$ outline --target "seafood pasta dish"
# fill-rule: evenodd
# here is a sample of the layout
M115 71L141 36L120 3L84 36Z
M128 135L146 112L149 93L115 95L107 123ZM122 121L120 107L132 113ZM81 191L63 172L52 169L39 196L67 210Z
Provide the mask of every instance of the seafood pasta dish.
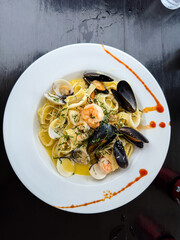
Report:
M52 160L56 168L58 173L65 177L69 177L74 174L83 175L89 175L96 179L102 179L114 171L127 168L130 157L136 147L143 148L144 143L148 143L147 138L140 133L137 129L140 123L142 112L138 109L136 99L132 89L128 82L123 80L117 81L106 75L95 72L85 72L81 79L77 79L69 81L62 79L55 80L52 84L52 90L44 94L46 103L38 109L38 117L40 125L39 138L41 142L46 149Z

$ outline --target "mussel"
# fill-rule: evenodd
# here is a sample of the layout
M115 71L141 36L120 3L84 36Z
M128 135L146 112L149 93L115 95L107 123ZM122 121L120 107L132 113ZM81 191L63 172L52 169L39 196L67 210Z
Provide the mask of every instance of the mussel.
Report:
M85 77L89 80L91 81L96 80L103 82L110 82L114 81L112 78L106 75L100 73L90 72L85 72L84 74L84 78Z
M140 148L143 148L143 143L147 143L149 142L147 138L139 132L136 130L132 128L128 127L122 127L121 129L120 127L119 133L124 135L122 136L127 140L135 145Z
M122 168L127 168L128 166L128 161L124 148L122 144L119 140L115 140L117 141L115 142L113 147L113 151L117 164Z
M113 89L111 89L111 91L113 94L115 98L122 107L127 111L131 113L135 112L137 108L137 103L133 92L131 87L130 86L126 81L123 80L119 82L117 86L117 91Z
M93 151L100 147L102 148L104 147L111 142L115 138L117 133L117 129L112 125L103 123L101 126L96 129L95 130L91 137L90 137L88 141L87 150L88 152Z
M113 79L108 76L107 76L103 74L91 72L85 72L83 75L83 79L89 84L93 83L96 87L97 92L99 92L103 93L108 94L109 92L104 85L103 82L109 82L114 81Z

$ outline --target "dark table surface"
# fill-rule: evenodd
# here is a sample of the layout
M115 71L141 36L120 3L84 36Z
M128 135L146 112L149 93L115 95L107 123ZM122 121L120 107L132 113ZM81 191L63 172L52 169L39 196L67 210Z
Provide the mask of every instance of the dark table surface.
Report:
M54 49L68 44L85 42L102 43L118 48L130 54L147 67L159 83L166 97L170 109L172 130L170 148L165 162L165 166L180 172L180 102L179 94L180 90L180 10L171 11L164 8L159 1L137 0L132 1L128 0L57 0L0 0L0 116L2 121L6 101L13 86L21 74L31 63L44 54ZM70 240L93 239L109 239L109 233L123 222L124 228L121 239L139 239L131 233L136 217L142 213L151 215L157 221L174 235L176 239L180 239L180 209L178 205L152 183L146 191L133 201L122 207L106 213L87 215L74 214L56 209L44 203L27 190L17 177L10 165L3 144L3 138L1 133L1 177L1 210L0 239L66 239Z

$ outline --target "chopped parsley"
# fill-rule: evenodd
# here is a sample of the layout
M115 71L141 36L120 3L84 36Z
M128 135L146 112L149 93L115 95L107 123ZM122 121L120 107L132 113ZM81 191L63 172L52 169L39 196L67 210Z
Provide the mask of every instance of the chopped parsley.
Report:
M90 118L94 119L96 117L91 114L90 117Z
M120 127L124 127L123 126L122 120L124 119L119 119L119 123Z
M110 110L109 112L102 102L98 100L99 103L101 108L102 108L104 115L104 120L101 122L108 124L109 122L110 115L111 115L114 114L112 115L117 114L113 111L115 110Z
M60 146L64 144L66 144L66 142L61 142L63 143L59 143L58 146Z
M53 159L55 159L59 160L62 165L62 162L61 157L53 157Z
M78 114L72 115L73 118L75 123L79 121L79 117Z
M71 138L69 137L73 137L68 135L64 133L63 133L62 137L67 140L68 140Z
M98 138L91 141L93 143L97 143L101 141L101 140L102 139Z

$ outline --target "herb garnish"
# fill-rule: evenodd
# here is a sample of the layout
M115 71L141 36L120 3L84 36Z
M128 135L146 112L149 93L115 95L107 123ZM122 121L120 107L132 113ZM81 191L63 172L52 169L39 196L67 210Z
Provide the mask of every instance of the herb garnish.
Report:
M91 114L90 117L90 118L94 119L96 117Z
M62 162L61 157L53 157L53 159L58 159L62 165Z
M78 122L79 119L78 114L73 115L72 116L74 119L75 124L77 122Z

